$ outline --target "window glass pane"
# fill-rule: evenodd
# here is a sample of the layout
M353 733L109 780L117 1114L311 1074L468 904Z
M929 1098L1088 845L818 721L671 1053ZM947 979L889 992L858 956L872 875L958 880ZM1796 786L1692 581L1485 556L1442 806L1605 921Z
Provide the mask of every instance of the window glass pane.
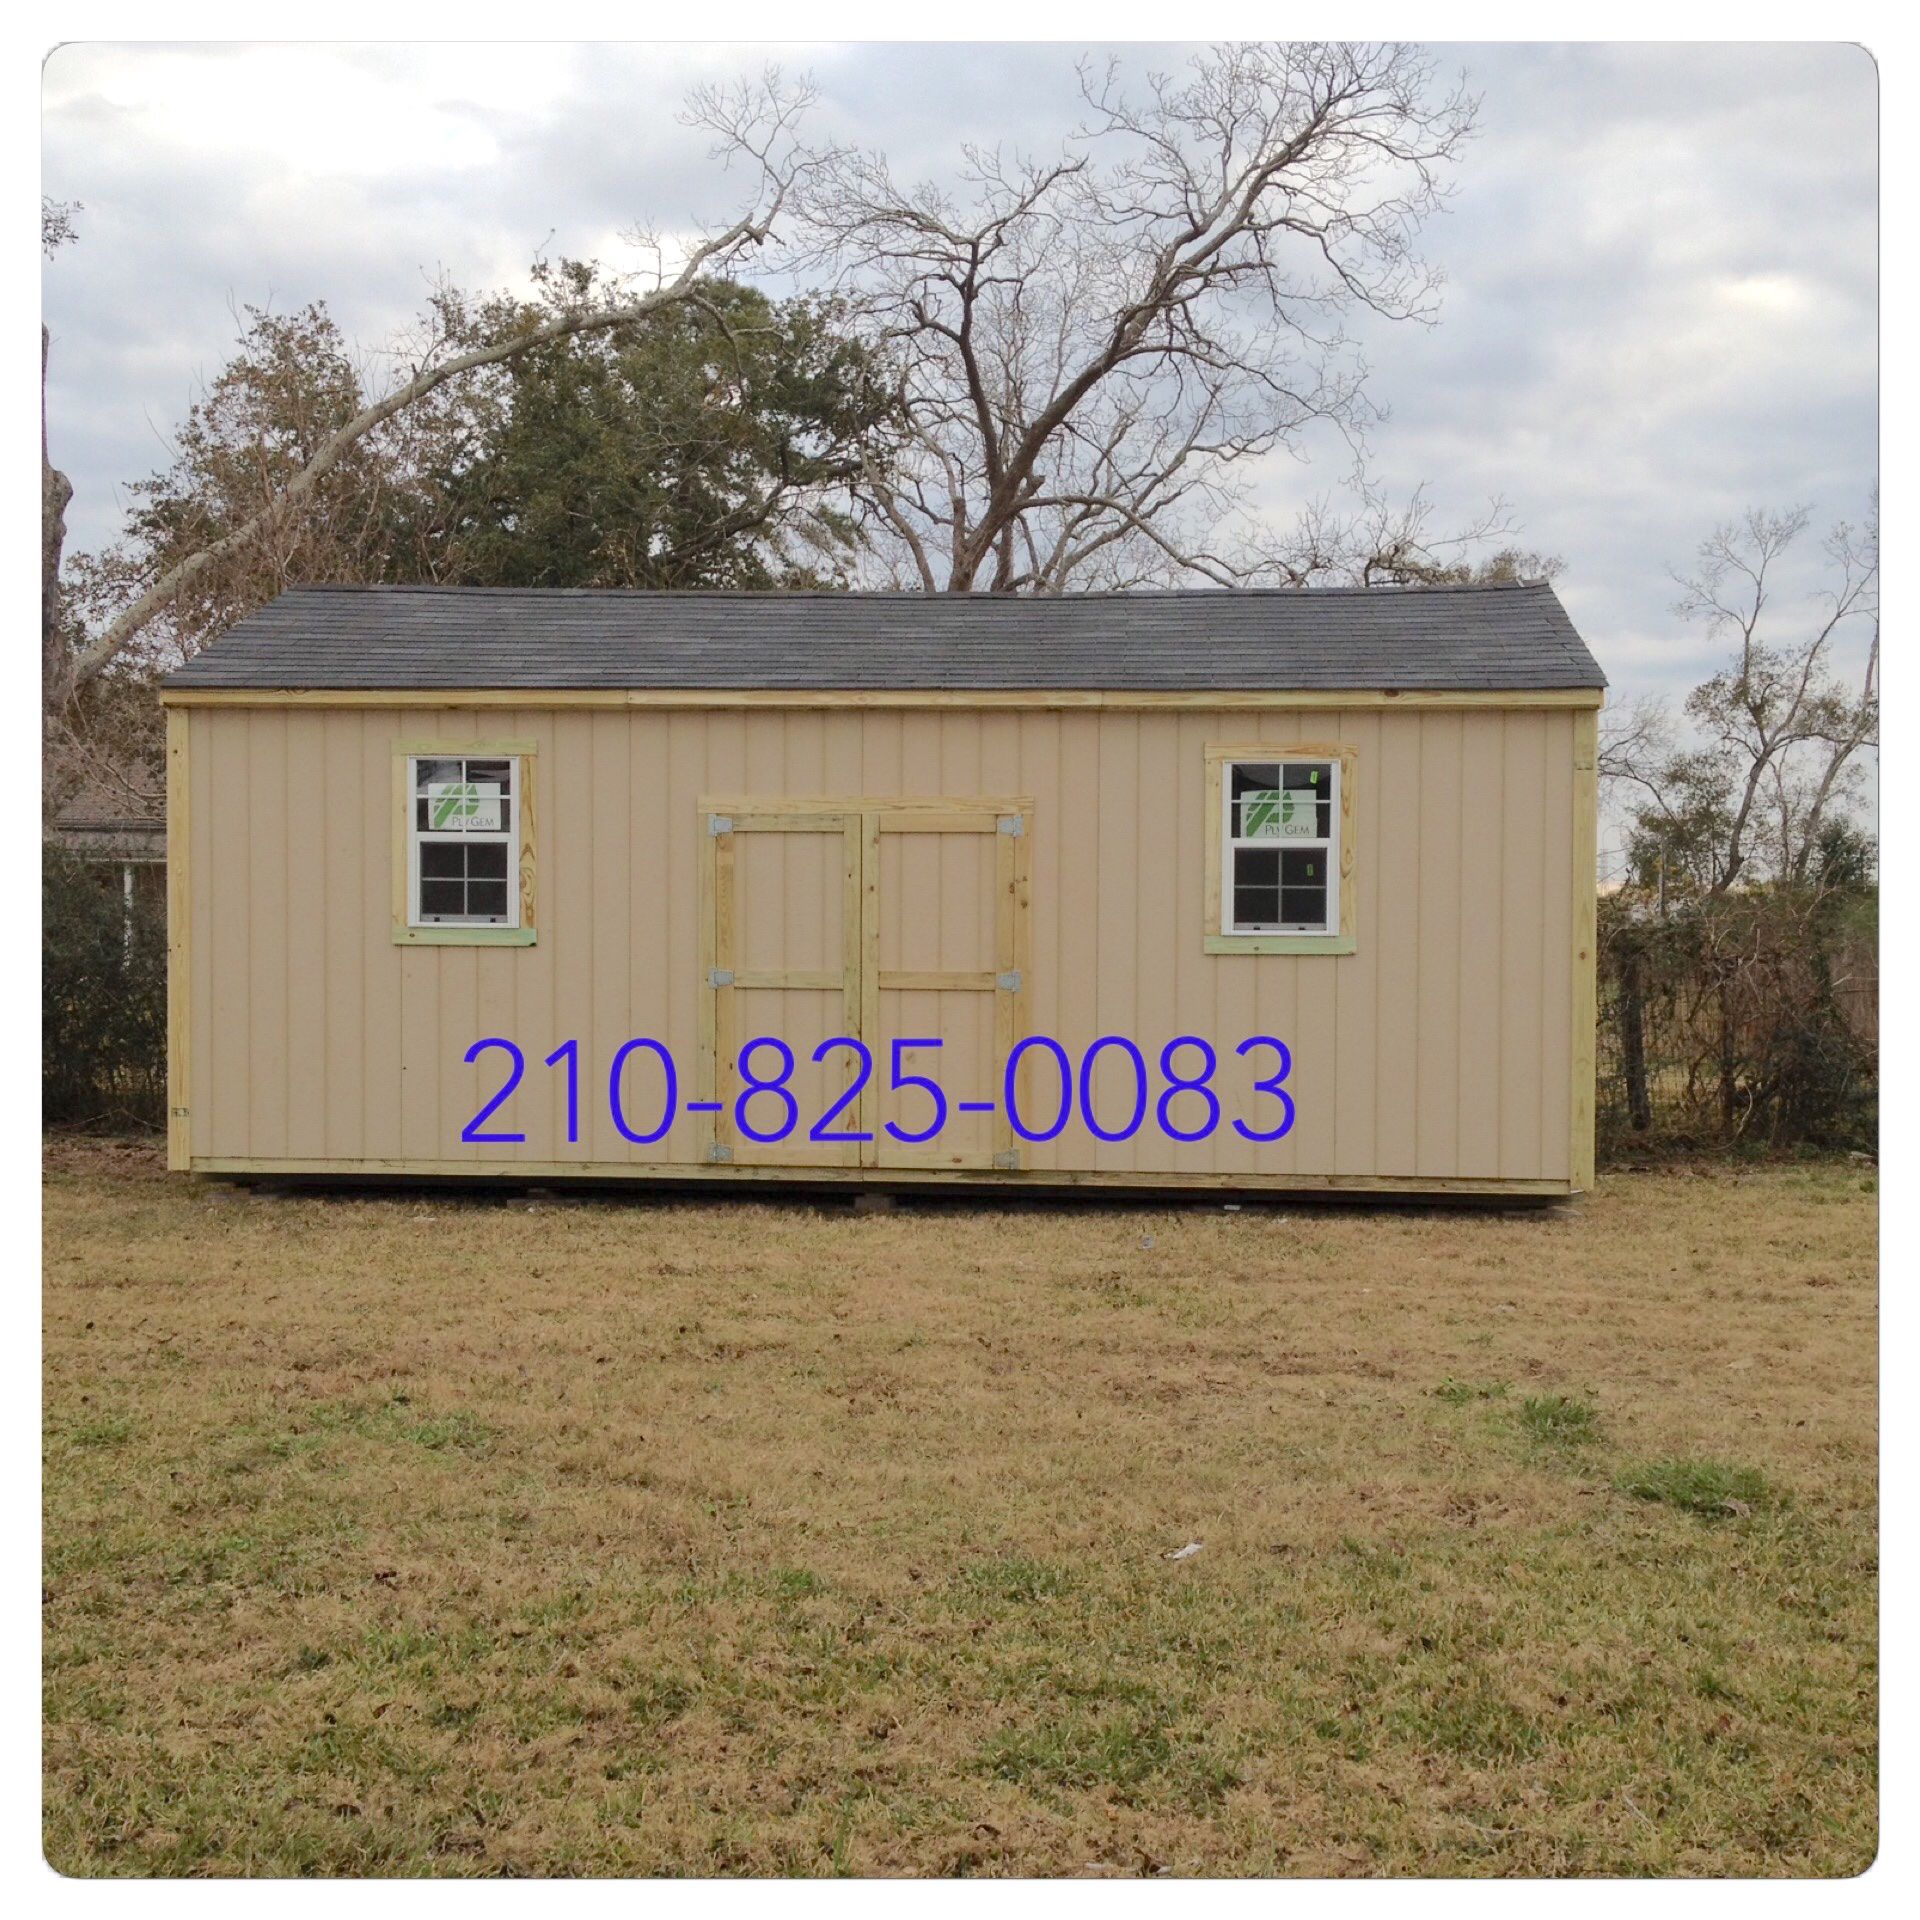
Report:
M1330 838L1333 830L1332 811L1333 768L1329 761L1287 762L1282 769L1283 788L1299 801L1312 795L1312 837Z
M515 826L512 803L514 762L505 757L465 758L428 756L414 759L414 829L422 833L511 833Z
M1279 787L1280 767L1273 763L1237 762L1229 766L1231 804L1228 831L1233 838L1254 837L1245 822L1249 807L1244 803L1245 795L1263 796L1273 794Z
M1325 886L1315 887L1290 887L1281 889L1280 919L1286 926L1318 931L1325 927L1327 899Z
M463 882L455 880L423 880L420 884L419 908L422 916L459 915L464 911L465 889Z
M420 871L423 879L459 879L464 877L466 871L463 845L455 840L422 840L420 847Z
M1281 855L1281 920L1289 926L1322 926L1326 923L1327 903L1327 858L1323 850L1317 849L1285 849Z
M477 880L469 882L467 890L467 911L472 915L487 916L497 920L504 920L507 912L507 889L504 881Z
M1280 909L1280 850L1243 848L1233 851L1233 920L1237 926L1271 926L1277 922Z
M464 779L473 785L477 799L477 809L466 825L469 831L510 831L512 827L512 761L505 759L469 759L464 764Z
M507 874L508 862L508 849L505 841L476 841L466 847L468 875L472 878L505 880Z
M1329 762L1241 763L1230 768L1233 795L1228 830L1232 838L1285 841L1327 839L1332 833L1332 770Z
M1243 930L1257 931L1275 928L1279 919L1279 893L1277 889L1236 886L1234 904L1235 925Z

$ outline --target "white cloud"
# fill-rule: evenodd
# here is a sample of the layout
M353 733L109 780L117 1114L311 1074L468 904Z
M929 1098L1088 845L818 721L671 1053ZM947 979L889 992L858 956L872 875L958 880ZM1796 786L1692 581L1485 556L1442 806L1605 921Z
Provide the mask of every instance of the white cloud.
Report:
M1567 556L1563 594L1622 693L1683 687L1706 662L1701 638L1673 622L1668 563L1683 563L1710 526L1751 505L1809 504L1819 522L1862 513L1876 460L1876 76L1867 56L1847 46L1616 46L1447 47L1486 104L1452 207L1426 238L1450 282L1438 327L1367 327L1363 343L1393 417L1373 438L1378 473L1402 492L1424 481L1442 514L1466 518L1493 493L1512 501L1531 543ZM117 522L117 489L164 457L160 438L231 345L230 304L328 302L350 335L371 345L405 322L440 273L468 286L520 285L536 251L640 265L624 235L643 224L681 235L731 209L738 189L676 115L689 84L756 72L768 57L820 81L820 131L885 149L906 179L949 170L963 141L1046 149L1076 118L1072 46L798 48L481 45L65 46L49 59L43 88L46 191L86 202L80 237L47 271L54 450L78 488L70 519L77 546L108 538ZM1275 461L1259 489L1276 513L1339 482L1345 453L1326 447L1311 467ZM1131 70L1179 65L1178 48L1126 49Z

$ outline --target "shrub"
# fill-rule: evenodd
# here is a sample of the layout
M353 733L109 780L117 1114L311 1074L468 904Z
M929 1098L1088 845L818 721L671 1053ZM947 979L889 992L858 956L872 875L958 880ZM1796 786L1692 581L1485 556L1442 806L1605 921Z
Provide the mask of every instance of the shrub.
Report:
M164 1124L166 1096L166 936L164 906L138 891L129 920L117 865L82 861L50 844L43 849L43 973L42 982L43 1120L51 1123L105 1127Z
M1677 903L1665 914L1637 895L1608 896L1599 907L1597 1136L1603 1160L1665 1149L1875 1151L1877 1140L1877 895L1869 885L1839 889L1772 887Z

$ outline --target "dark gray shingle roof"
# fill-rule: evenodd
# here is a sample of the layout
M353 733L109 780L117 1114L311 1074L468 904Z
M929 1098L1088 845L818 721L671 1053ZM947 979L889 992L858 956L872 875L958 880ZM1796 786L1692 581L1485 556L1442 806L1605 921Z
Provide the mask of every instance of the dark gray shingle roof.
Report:
M298 587L244 620L166 680L169 687L288 689L626 688L1141 691L1599 689L1606 681L1549 586L1470 588L1194 591L1027 598L979 595L670 593L637 591L378 587Z

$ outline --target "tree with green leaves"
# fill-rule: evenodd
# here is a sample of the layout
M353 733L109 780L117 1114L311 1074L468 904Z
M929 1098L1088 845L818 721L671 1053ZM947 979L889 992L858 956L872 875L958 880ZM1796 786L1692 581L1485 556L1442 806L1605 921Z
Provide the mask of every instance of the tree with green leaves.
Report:
M166 469L134 484L125 536L104 554L73 557L67 598L83 633L110 623L114 609L202 553L220 555L182 580L128 657L161 665L188 656L294 582L599 586L759 587L832 581L856 537L848 490L890 405L863 349L834 332L832 310L803 298L781 303L729 282L702 283L695 296L618 329L552 334L481 376L443 389L352 440L309 486L297 515L265 511L366 406L367 375L324 304L284 316L249 308L235 354L187 412ZM440 293L424 325L458 354L474 339L540 332L553 318L606 302L604 278L589 264L537 269L538 302Z
M842 584L860 535L851 491L890 415L891 398L870 354L839 329L832 305L803 297L777 303L753 288L713 281L691 299L630 330L556 338L515 358L495 381L495 402L463 469L433 476L447 580L506 586L758 589ZM539 276L549 305L603 298L594 267L569 263ZM490 311L479 324L497 331L504 316Z
M878 457L892 401L866 350L837 330L832 308L801 296L782 302L726 281L699 282L680 300L618 328L571 331L553 325L574 311L604 311L613 293L591 264L537 267L534 300L440 292L420 327L440 352L459 356L489 338L536 336L538 344L436 391L347 441L320 471L315 456L365 410L371 375L323 304L284 315L248 308L234 354L186 413L165 469L133 484L124 535L105 552L69 556L60 607L65 651L76 658L158 579L176 578L174 591L108 670L80 681L53 712L48 790L53 802L78 775L157 782L158 730L147 683L296 582L736 588L841 584L859 535L850 485ZM298 513L271 510L306 475Z
M428 337L406 377L362 396L363 404L308 451L299 467L267 487L255 510L193 549L171 557L96 629L80 630L67 618L59 591L49 594L46 711L61 715L75 691L124 660L183 595L198 589L204 575L280 542L330 475L372 436L489 371L557 339L626 328L672 307L700 300L705 284L725 275L767 242L794 190L820 160L799 145L795 129L814 97L810 85L787 83L776 68L757 81L701 91L687 117L711 133L730 162L738 162L753 181L740 216L675 249L672 268L656 235L636 234L661 264L648 282L623 281L600 304L570 303L532 324L455 348L447 336ZM43 452L43 562L50 582L60 581L65 499L46 480ZM51 251L63 233L43 208L43 240Z

